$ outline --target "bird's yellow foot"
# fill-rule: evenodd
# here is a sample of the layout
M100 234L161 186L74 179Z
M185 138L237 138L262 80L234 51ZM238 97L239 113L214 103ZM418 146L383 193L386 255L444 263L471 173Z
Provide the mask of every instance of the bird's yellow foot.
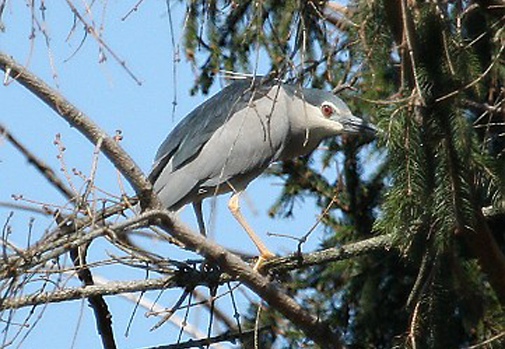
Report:
M258 271L260 270L262 265L266 260L271 259L275 257L275 254L271 253L270 251L266 250L267 251L263 251L263 252L258 258L253 268L254 271Z

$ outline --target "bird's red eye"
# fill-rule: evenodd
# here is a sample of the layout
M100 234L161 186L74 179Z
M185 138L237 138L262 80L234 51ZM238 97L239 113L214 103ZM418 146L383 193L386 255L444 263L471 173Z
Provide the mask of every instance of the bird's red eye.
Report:
M323 104L321 108L323 115L328 118L333 115L334 111L333 107L327 104Z

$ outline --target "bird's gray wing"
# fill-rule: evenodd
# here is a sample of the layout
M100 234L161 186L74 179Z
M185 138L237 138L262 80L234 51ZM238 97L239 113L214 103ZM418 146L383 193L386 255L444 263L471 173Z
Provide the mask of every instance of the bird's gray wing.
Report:
M272 86L271 84L264 84L260 78L256 78L254 82L250 79L239 80L231 84L196 108L189 114L174 128L161 145L157 152L154 165L149 177L150 181L154 183L157 179L168 162L172 160L172 171L175 171L196 156L215 131L220 127L237 111L245 107L250 102L262 97L269 91Z

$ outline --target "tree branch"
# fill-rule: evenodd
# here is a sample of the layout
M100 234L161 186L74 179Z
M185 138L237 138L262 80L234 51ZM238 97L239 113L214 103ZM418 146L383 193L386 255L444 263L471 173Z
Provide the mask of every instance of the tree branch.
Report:
M151 224L160 226L178 240L185 244L187 248L196 252L215 262L230 275L239 279L272 307L276 309L303 331L306 335L323 348L341 348L339 335L333 331L329 325L323 322L317 317L304 309L275 284L254 270L237 256L227 251L222 247L193 232L179 221L174 214L165 210L158 210L161 204L152 190L152 186L140 169L131 158L119 145L84 114L53 89L6 54L0 52L0 68L41 99L57 113L79 131L95 145L102 140L101 150L132 186L139 197L142 205L146 209L153 208L157 209L151 213L159 217L151 220Z
M261 328L257 330L253 329L239 332L227 332L220 335L208 338L197 340L191 339L185 342L175 344L167 345L163 345L154 347L144 348L147 349L174 349L197 348L201 348L208 347L212 344L224 342L232 342L234 345L237 339L242 340L253 337L256 333L266 329L267 328Z
M67 301L100 295L109 296L125 293L183 287L187 286L189 279L192 285L209 285L208 273L195 270L174 270L172 274L156 279L120 282L109 282L105 285L95 285L76 288L69 288L51 292L37 293L12 299L5 299L0 305L0 310ZM393 240L393 235L383 235L354 243L347 244L337 248L330 248L320 251L304 254L294 254L290 256L274 258L265 262L262 266L263 270L274 273L291 271L317 265L344 260L374 252L384 252L392 248ZM220 284L238 280L228 274L222 273L217 281Z
M330 248L323 250L306 254L294 254L289 256L276 258L265 261L262 267L269 271L280 272L289 271L315 265L319 265L348 259L377 251L387 251L393 247L393 235L388 234L375 237L361 241L337 247Z
M100 128L86 115L43 81L22 66L9 56L0 51L0 69L4 71L7 76L5 80L10 76L47 104L51 108L60 116L81 133L92 143L95 145L101 140L103 142L101 150L104 154L125 177L140 198L145 201L147 207L151 207L156 200L152 190L151 184L138 166L113 138L108 135Z
M483 214L480 211L476 213L476 225L474 230L464 228L460 232L464 238L467 246L477 260L483 271L489 277L489 282L502 306L505 306L505 256L501 250L491 232Z
M33 164L40 173L54 186L71 202L78 208L81 203L74 199L78 196L58 178L53 170L43 161L36 156L23 145L0 124L0 133L4 134L9 141L26 157L29 163ZM101 295L88 297L89 306L94 310L98 330L103 345L105 349L117 349L115 342L112 326L112 317L109 311L106 303ZM90 270L87 266L86 257L86 248L81 248L77 247L70 250L70 255L73 262L77 269L77 274L82 283L87 286L95 284ZM56 220L64 235L70 235L74 230L74 226L64 224L65 219L60 215L56 215Z
M72 235L64 234L58 239L45 244L41 243L35 248L28 249L18 256L12 256L3 259L0 268L0 279L3 279L24 273L36 266L41 265L66 253L73 249L87 244L99 237L109 234L113 236L118 232L122 232L132 225L157 215L157 212L150 211L118 223L98 228L90 231L85 234L72 230Z
M117 347L114 337L114 333L112 327L112 316L102 295L88 296L88 302L94 313L98 331L104 348L107 349L116 349ZM87 264L87 251L89 244L87 244L78 248L74 248L69 251L72 262L76 268L77 276L84 286L94 286L94 280L90 269ZM68 225L64 225L61 229L65 230L72 231L72 227Z
M73 200L75 193L73 193L71 189L66 186L56 174L55 171L46 164L36 156L25 146L16 138L11 134L7 128L0 124L0 135L3 135L19 152L25 156L28 162L34 166L38 171L42 173L45 178L53 185L69 200Z
M68 288L51 292L40 292L25 296L3 300L0 304L0 310L21 308L28 306L33 306L50 303L56 303L98 296L110 296L125 293L129 293L141 291L158 290L178 286L173 274L162 278L143 280L139 280L116 282L109 282L103 285L89 285L82 287L72 288Z

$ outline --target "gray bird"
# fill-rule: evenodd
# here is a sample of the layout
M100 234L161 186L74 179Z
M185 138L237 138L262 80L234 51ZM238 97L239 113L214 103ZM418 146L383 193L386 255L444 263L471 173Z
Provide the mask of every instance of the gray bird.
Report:
M354 116L346 104L332 93L317 89L306 89L298 86L258 78L239 80L229 85L188 114L170 133L157 151L153 168L149 177L160 200L170 210L177 210L189 203L193 204L201 234L206 234L202 210L202 199L227 192L233 192L227 206L235 218L245 230L260 252L260 260L269 258L273 256L246 221L240 212L239 197L249 183L263 172L273 162L290 159L310 153L326 138L344 134L373 134L376 127Z

